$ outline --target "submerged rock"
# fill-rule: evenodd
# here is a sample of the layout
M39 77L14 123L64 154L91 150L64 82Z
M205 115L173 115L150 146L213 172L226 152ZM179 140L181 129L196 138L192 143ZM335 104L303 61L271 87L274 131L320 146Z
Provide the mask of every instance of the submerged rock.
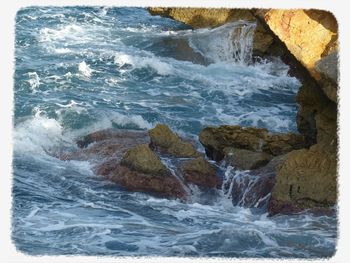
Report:
M200 141L205 148L206 153L208 157L217 161L224 159L225 155L224 149L229 147L237 149L242 149L259 153L264 153L275 156L284 154L294 149L299 149L305 147L305 144L303 136L292 133L282 134L271 134L265 129L259 128L223 125L219 127L207 127L202 130L199 136Z
M157 124L155 128L149 130L150 142L150 147L155 150L163 154L166 154L175 157L186 158L195 157L199 157L200 155L191 143L183 141L179 136L172 132L170 128L166 125L162 124Z
M182 176L183 176L186 183L189 183L194 184L201 187L212 188L216 187L220 184L216 175L216 170L202 157L198 157L198 158L184 162L181 166Z

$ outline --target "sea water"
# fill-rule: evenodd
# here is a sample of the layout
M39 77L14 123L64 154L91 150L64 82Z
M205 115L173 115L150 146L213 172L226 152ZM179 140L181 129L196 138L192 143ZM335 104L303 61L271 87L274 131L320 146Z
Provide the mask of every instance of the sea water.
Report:
M62 161L49 155L53 151L64 151L75 147L75 139L91 132L107 128L136 129L150 129L157 123L165 123L182 136L196 140L199 151L205 152L197 140L201 128L226 124L263 127L275 132L296 131L296 114L298 107L294 99L300 85L298 80L288 75L288 67L277 58L272 58L267 61L252 57L252 42L255 24L245 21L230 23L219 28L193 30L188 26L169 19L151 15L142 8L70 7L30 7L19 10L16 19L14 110L14 127L12 237L18 250L32 255L60 255L179 256L256 257L292 257L305 258L328 257L334 254L337 234L337 216L319 216L306 212L296 215L282 215L268 217L266 211L257 211L233 205L229 194L219 190L213 195L205 196L196 188L190 203L158 198L143 193L129 192L93 173L89 162L73 161Z

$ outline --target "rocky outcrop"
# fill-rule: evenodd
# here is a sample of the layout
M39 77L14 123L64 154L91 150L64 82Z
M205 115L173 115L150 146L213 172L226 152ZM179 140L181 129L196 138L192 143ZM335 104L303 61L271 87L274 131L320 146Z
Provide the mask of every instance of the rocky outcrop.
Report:
M320 72L316 68L322 59L335 52L338 46L338 26L335 17L329 12L321 10L305 10L301 9L289 10L271 9L269 10L256 10L255 15L260 18L279 39L284 43L291 54L304 66L330 99L336 103L336 95L337 85L332 85L334 90L330 92L329 83L324 83L325 78L323 76L325 73L328 79L330 71ZM333 67L337 69L337 60L333 59Z
M198 157L198 158L184 162L181 166L180 168L182 173L182 175L186 183L190 183L196 185L200 187L211 188L217 187L220 183L216 175L216 170L202 157Z
M269 155L275 156L287 153L295 149L300 149L305 146L305 142L303 136L292 133L282 134L272 134L268 132L268 130L262 128L246 127L225 125L218 127L208 127L202 130L199 136L199 140L205 148L207 156L212 159L218 161L222 160L225 156L225 148L229 148L242 149L257 153L265 153ZM260 154L255 156L261 158Z
M290 152L279 168L276 172L276 183L272 192L272 197L269 204L269 212L271 215L282 212L287 213L300 211L306 208L325 207L333 206L336 202L337 198L337 184L336 171L337 163L336 156L325 149L321 149L317 146L313 146L310 150L304 149Z
M109 129L96 132L87 135L77 140L78 149L64 153L59 156L62 160L86 160L93 164L93 168L96 174L103 176L123 187L131 191L136 191L148 193L170 198L179 198L186 201L191 191L187 184L193 184L203 188L215 188L219 183L216 174L216 170L197 152L192 144L183 140L179 136L172 132L168 126L160 124L148 132L141 131ZM171 162L172 172L166 167L160 159L164 157Z
M281 160L281 168L275 171L276 181L269 206L270 213L299 211L304 208L330 206L334 205L336 200L337 126L338 55L338 26L335 17L329 12L321 10L305 10L299 9L287 10L265 9L224 9L168 8L166 9L153 9L151 12L172 18L191 25L195 28L204 27L214 27L225 23L242 19L257 22L257 28L254 38L254 55L265 56L278 56L290 66L290 74L299 78L302 84L296 98L300 108L297 115L297 120L298 131L304 136L304 145L291 143L287 140L282 143L266 141L264 132L250 129L245 129L238 133L236 129L206 127L201 134L200 139L206 150L207 155L214 160L226 159L229 163L242 169L259 167L259 161L262 157L260 153L266 153L272 155L286 154L285 159ZM263 43L261 48L256 47L259 42ZM316 197L317 192L323 193ZM230 159L228 152L232 154Z
M200 155L196 150L193 145L189 142L187 142L182 139L176 134L171 131L169 127L163 124L157 124L155 128L149 130L150 142L150 147L155 150L163 154L169 155L175 157L189 158L190 157L199 157Z
M161 161L157 155L145 144L141 144L129 149L124 155L120 163L114 166L110 161L107 163L110 171L106 172L106 164L104 163L100 166L99 166L97 170L112 181L132 191L139 191L149 193L153 193L168 197L186 198L186 192L181 182L174 176L170 172Z

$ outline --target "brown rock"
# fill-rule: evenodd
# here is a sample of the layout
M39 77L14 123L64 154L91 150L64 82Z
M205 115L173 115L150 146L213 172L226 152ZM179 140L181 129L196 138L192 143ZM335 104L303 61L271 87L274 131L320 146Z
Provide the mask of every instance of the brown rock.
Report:
M126 152L121 161L121 165L123 165L135 170L141 172L148 174L162 174L167 172L166 168L157 155L150 149L148 145L142 144L132 148Z
M200 155L191 143L183 141L180 137L171 131L169 127L163 124L157 124L156 127L150 130L149 131L150 141L151 139L150 146L151 148L156 150L163 154L167 154L176 157L184 157L182 158L191 157L199 157Z
M162 174L146 174L129 168L123 165L116 165L110 172L105 175L108 179L129 190L132 191L142 192L155 194L166 197L186 199L187 194L186 191L181 183L175 176Z
M306 208L323 207L328 207L336 204L337 194L337 188L336 171L337 163L336 156L319 145L315 145L308 150L305 149L293 151L287 154L286 158L277 171L276 183L273 188L272 195L269 206L269 213L272 215L278 213L289 213L299 211Z
M219 161L225 157L224 148L229 147L233 147L239 149L243 149L255 152L264 152L268 154L275 155L284 154L294 149L299 149L305 146L304 138L302 136L291 133L283 134L271 134L265 129L249 127L233 126L226 125L218 127L208 127L202 130L199 136L199 140L205 148L207 156L212 159Z
M224 148L223 152L225 156L225 160L226 164L242 170L253 170L261 167L267 164L273 157L272 155L262 152L254 152L249 150L232 148L233 147L227 147L229 148Z
M198 158L191 160L187 161L181 166L182 174L186 183L191 183L201 187L216 187L219 183L216 176L216 172L214 168L202 157L198 157Z

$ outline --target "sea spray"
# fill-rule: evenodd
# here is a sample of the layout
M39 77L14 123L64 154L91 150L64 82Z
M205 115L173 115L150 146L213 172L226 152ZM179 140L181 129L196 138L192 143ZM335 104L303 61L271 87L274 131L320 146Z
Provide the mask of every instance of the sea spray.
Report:
M198 29L189 37L189 41L192 48L197 51L213 63L224 62L228 62L242 64L246 64L250 63L252 58L253 42L254 31L256 27L255 23L243 21L236 22L232 22L213 29Z

